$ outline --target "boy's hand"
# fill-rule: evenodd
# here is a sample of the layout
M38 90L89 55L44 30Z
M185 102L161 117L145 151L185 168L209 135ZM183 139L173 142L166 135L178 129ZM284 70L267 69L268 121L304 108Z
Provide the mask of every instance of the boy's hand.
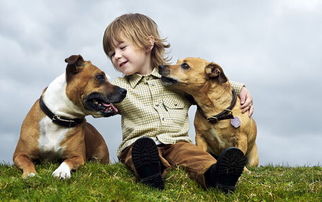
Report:
M241 107L242 113L248 112L249 117L251 117L253 115L254 109L253 103L253 99L250 93L247 89L246 87L242 87L242 88L239 95L241 104Z

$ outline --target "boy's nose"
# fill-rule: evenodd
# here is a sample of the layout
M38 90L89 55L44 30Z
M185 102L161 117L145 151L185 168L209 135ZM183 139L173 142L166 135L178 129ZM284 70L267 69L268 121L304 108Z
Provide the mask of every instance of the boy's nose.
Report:
M114 58L117 59L121 58L121 55L119 51L115 51L115 53Z

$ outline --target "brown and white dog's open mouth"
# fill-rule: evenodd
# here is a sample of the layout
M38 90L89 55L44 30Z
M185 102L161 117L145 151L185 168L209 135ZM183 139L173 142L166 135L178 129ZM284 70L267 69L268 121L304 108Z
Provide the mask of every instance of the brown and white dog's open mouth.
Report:
M122 101L125 98L126 94L126 90L122 89L123 88L116 87L115 92L117 93L111 95L105 96L101 93L96 92L92 93L86 97L84 103L85 103L85 107L87 110L101 112L102 116L106 117L114 115L119 113L119 110L112 104L114 103L118 103Z

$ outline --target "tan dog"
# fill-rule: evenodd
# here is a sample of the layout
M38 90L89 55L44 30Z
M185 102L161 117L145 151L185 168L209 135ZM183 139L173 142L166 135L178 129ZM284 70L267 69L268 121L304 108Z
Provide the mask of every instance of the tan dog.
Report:
M24 171L22 177L34 176L36 173L34 161L46 159L51 161L54 160L62 160L61 165L53 172L53 176L64 179L71 177L70 171L75 170L80 166L84 164L86 160L94 159L102 163L109 163L109 155L107 146L103 138L97 130L85 120L85 115L91 115L95 117L104 117L116 114L117 110L112 103L121 102L126 95L126 90L111 84L107 79L104 72L95 66L89 61L84 61L80 55L73 55L65 60L68 64L66 68L66 72L55 79L44 91L41 97L34 104L24 120L21 129L20 137L14 153L13 160L16 166Z
M159 71L162 76L163 83L191 95L197 103L198 107L196 114L194 123L196 131L196 144L203 150L217 156L225 149L229 147L237 147L242 150L248 159L247 166L258 166L259 161L256 143L255 144L257 130L255 121L246 114L242 114L241 112L239 99L230 84L221 67L215 63L211 63L199 58L186 58L178 61L176 65L160 66Z

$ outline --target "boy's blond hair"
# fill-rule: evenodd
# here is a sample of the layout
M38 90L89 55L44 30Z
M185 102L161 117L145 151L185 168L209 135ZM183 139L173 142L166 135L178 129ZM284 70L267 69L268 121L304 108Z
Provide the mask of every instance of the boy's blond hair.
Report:
M103 47L107 57L111 51L113 51L116 46L115 42L121 42L123 37L132 42L136 46L145 50L149 49L151 46L151 39L154 43L154 47L151 51L151 66L155 67L166 64L170 61L165 55L165 49L170 47L170 44L166 43L166 39L161 39L158 30L157 24L150 18L142 14L134 13L136 14L125 14L117 18L106 28L103 38Z

